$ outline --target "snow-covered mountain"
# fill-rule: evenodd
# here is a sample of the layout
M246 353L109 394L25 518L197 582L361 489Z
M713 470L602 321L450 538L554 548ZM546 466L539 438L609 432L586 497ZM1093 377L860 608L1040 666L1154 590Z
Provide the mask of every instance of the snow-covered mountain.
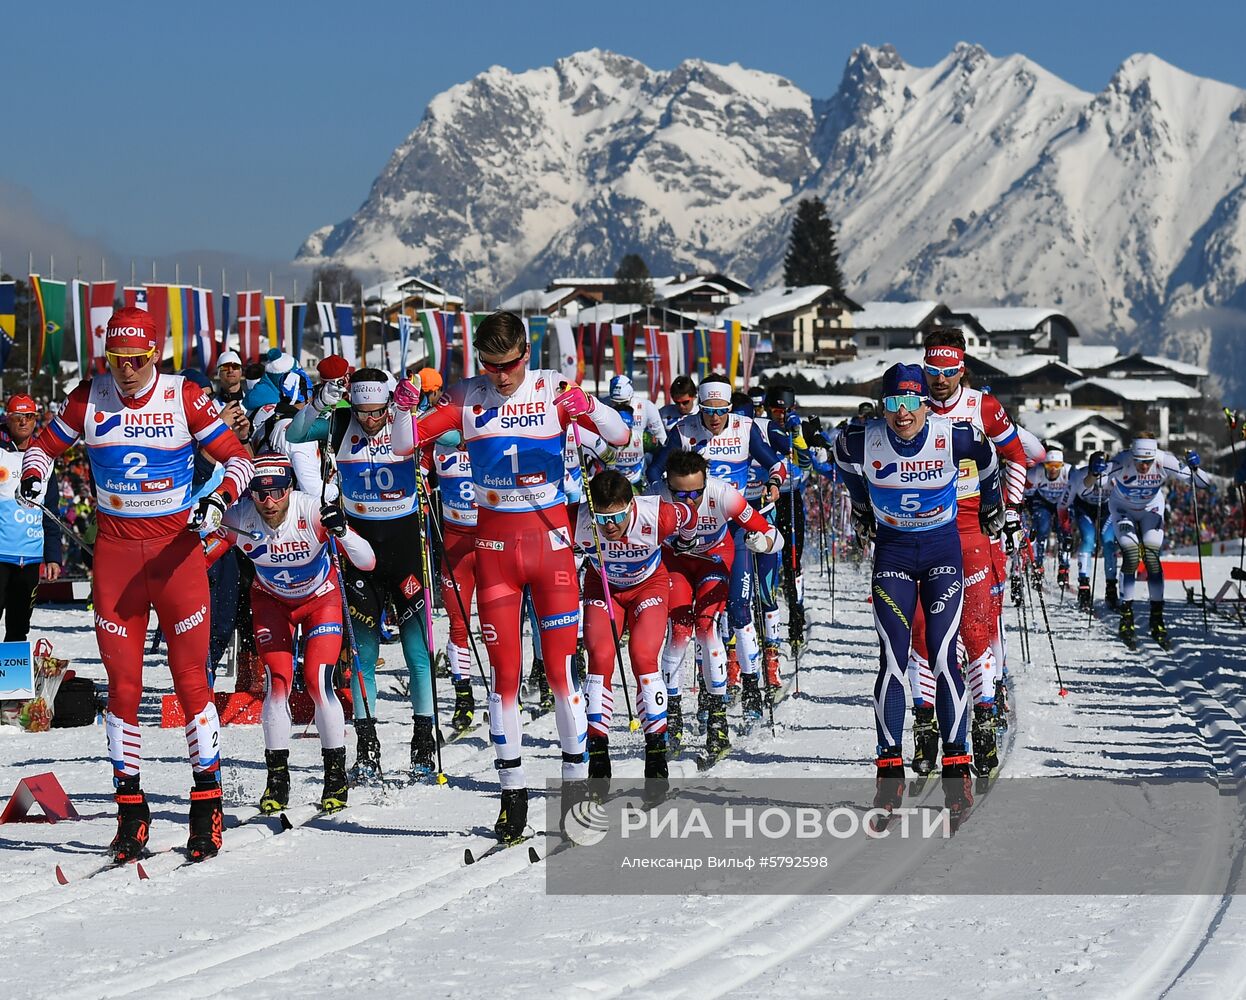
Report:
M311 234L298 256L309 262L330 258L384 273L415 271L454 288L498 293L569 273L610 274L623 254L638 250L655 272L706 267L730 271L757 285L778 281L794 204L812 193L824 198L836 223L850 292L860 298L936 298L953 302L1053 304L1071 315L1086 336L1171 351L1214 368L1240 399L1246 388L1246 346L1235 332L1246 325L1246 91L1190 75L1148 54L1129 57L1100 94L1081 92L1020 55L995 58L976 45L960 44L933 68L909 67L891 46L855 50L831 99L818 101L776 75L693 60L661 73L623 56L597 50L573 54L550 67L517 74L497 67L436 97L352 218Z

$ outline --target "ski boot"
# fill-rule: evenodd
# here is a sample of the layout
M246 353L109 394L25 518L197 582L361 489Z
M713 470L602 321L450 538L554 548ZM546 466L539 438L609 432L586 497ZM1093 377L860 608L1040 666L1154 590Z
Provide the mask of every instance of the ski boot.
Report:
M710 712L710 697L703 678L699 673L698 676L698 687L697 718L700 732L704 733L708 725L708 721Z
M992 716L993 706L988 703L975 705L972 727L972 743L975 772L980 776L986 776L999 766L995 724Z
M772 705L777 698L782 684L780 672L779 651L778 644L768 643L763 646L763 668L766 674L765 691L768 706Z
M1036 589L1042 589L1044 578L1044 569L1041 564L1035 563L1031 568L1031 585Z
M612 770L609 752L609 741L607 736L597 735L590 735L587 742L588 748L588 776L590 780L604 779L607 783L612 776Z
M644 772L645 784L644 799L647 805L651 806L662 800L669 793L669 775L667 759L667 741L665 732L647 733L645 739L645 761Z
M352 785L373 784L379 781L381 775L380 754L380 744L376 732L376 719L356 719L354 723L357 742L357 756L350 772L350 781Z
M471 678L465 677L459 680L454 681L455 701L451 724L451 728L454 735L458 736L470 729L473 723L475 706Z
M531 692L536 692L535 703L532 707L537 714L542 714L552 709L554 704L552 692L548 684L544 663L541 658L534 658L529 674L528 685Z
M217 855L222 844L223 818L221 785L214 774L195 774L195 784L190 793L189 832L187 855L190 862L199 862Z
M413 780L421 780L430 777L436 773L436 741L434 729L434 719L430 716L413 716L413 732L410 745L411 776Z
M905 786L905 774L900 745L890 747L879 747L876 762L876 788L873 804L873 809L885 811L888 815L871 818L871 827L876 832L881 832L890 821L892 812L902 804Z
M1167 650L1171 647L1166 626L1163 619L1164 601L1150 601L1150 611L1149 620L1151 636L1160 647Z
M921 776L929 775L935 770L939 746L939 736L935 716L935 710L933 705L914 706L913 736L914 740L914 752L912 767L915 773Z
M943 750L941 779L944 795L945 805L951 816L950 828L954 833L966 817L973 804L972 778L970 768L971 759L963 744L950 744L944 743Z
M727 696L729 705L734 706L741 695L741 669L735 646L727 648L727 662L726 666L727 676Z
M1057 586L1062 589L1067 587L1069 584L1070 575L1069 568L1064 566L1058 567L1057 578Z
M1118 630L1119 638L1131 649L1136 649L1135 624L1132 604L1125 604L1121 609L1121 615Z
M1091 610L1092 600L1089 578L1084 576L1079 575L1078 579L1077 594L1077 600L1079 611L1087 611Z
M528 803L528 792L526 787L511 789L502 789L499 815L494 827L494 831L500 843L513 844L523 839L527 823Z
M587 662L585 650L582 639L578 643L573 659L573 667L575 675L578 680L578 688L583 689L587 676Z
M684 749L684 731L682 707L682 696L678 694L668 695L667 704L667 733L672 753L678 754Z
M348 785L345 766L346 748L342 747L322 750L324 773L324 780L320 808L323 812L330 813L336 812L346 807L348 796Z
M725 698L721 697L716 698L710 697L707 718L707 732L706 753L707 761L712 763L730 751L731 747L728 737L727 714L727 706Z
M1010 578L1010 588L1011 600L1014 605L1020 605L1024 603L1024 587L1023 578L1020 573L1014 573Z
M804 642L806 624L805 611L803 605L794 603L789 606L789 640L794 645Z
M1105 602L1107 606L1113 610L1117 610L1119 605L1117 585L1117 580L1113 578L1108 578L1105 582Z
M135 776L118 781L115 794L115 800L118 806L117 831L109 847L109 852L115 862L121 864L136 860L144 854L148 843L150 820L150 809L139 786L139 778Z
M743 684L741 698L741 705L746 728L762 718L762 693L759 686L759 674L748 674L742 676Z
M290 786L289 759L289 749L282 750L265 750L265 758L267 769L267 782L259 804L260 812L268 816L280 812L288 807Z
M1009 704L1009 692L1007 680L1004 676L996 677L995 684L994 712L996 733L1007 731L1009 724L1008 720Z

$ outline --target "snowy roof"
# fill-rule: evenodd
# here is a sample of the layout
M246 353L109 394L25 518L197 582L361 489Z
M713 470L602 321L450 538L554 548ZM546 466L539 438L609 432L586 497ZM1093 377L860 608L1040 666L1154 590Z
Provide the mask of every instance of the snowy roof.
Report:
M730 294L730 290L708 278L700 277L696 277L682 282L670 280L658 286L655 281L655 291L659 300L668 300L697 289L706 288L724 295Z
M416 276L405 276L401 278L381 282L363 289L363 297L366 303L374 303L378 301L386 306L395 304L414 294L419 294L430 302L438 302L442 305L463 304L463 298L448 293L434 284Z
M1115 346L1107 345L1094 345L1070 343L1068 350L1069 365L1080 370L1093 370L1105 367L1123 357Z
M549 287L581 287L604 286L611 287L617 284L617 279L602 277L560 277L552 279ZM651 279L656 286L658 279Z
M1071 391L1088 386L1093 386L1132 402L1143 402L1163 400L1200 398L1202 394L1199 390L1174 380L1163 379L1155 380L1120 378L1100 378L1096 377L1071 383L1067 388Z
M1049 318L1064 315L1058 309L1037 307L988 307L954 306L950 310L957 313L965 313L974 317L987 333L998 333L1034 330Z
M941 308L941 303L932 301L892 302L888 301L867 301L862 304L862 311L851 314L851 327L856 330L873 329L916 329L926 322L934 312Z
M574 294L574 290L567 288L556 288L548 291L541 288L532 288L516 293L503 301L498 308L504 310L523 312L528 311L543 312L548 309L558 305Z
M1073 430L1087 422L1096 419L1107 421L1124 431L1125 429L1118 421L1100 411L1083 408L1054 408L1040 411L1020 410L1015 413L1017 421L1026 429L1042 439L1058 437Z
M897 363L916 364L921 362L920 350L911 348L895 348L848 361L828 366L789 364L767 371L773 377L783 376L796 377L821 386L850 385L862 385L880 377L892 365Z
M1041 370L1051 364L1075 375L1081 374L1077 369L1063 362L1056 355L1029 354L1025 355L993 355L982 361L1009 378L1021 378Z
M737 320L746 325L808 307L832 289L827 285L810 285L793 287L778 286L744 298L737 304L722 311L719 315L720 321Z
M1145 355L1142 360L1167 369L1177 374L1205 377L1210 374L1208 370L1200 366L1161 356Z
M576 317L577 323L609 323L631 317L638 313L643 315L647 308L644 304L630 303L601 303L579 311ZM671 316L687 322L689 328L698 325L698 317L677 311L663 306L647 307L669 322Z

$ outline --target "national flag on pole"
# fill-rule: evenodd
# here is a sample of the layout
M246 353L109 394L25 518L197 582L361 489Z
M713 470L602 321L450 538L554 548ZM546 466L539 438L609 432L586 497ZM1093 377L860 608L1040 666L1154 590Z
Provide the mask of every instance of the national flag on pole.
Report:
M322 337L322 352L325 357L333 355L341 356L341 344L334 304L330 302L316 301L317 315Z
M692 374L692 368L688 351L689 343L689 331L664 333L669 345L669 367L666 380L669 393L669 384L677 376L681 374Z
M725 322L725 333L727 360L727 368L726 373L731 387L734 392L736 386L737 374L741 359L741 323L737 319Z
M185 294L187 286L167 286L169 325L172 347L172 360L175 373L183 370L187 346L187 320L194 318L185 316L186 301Z
M336 304L334 310L336 331L339 339L340 355L345 358L352 368L356 365L357 358L356 337L353 327L353 307L349 304Z
M759 331L742 331L741 346L743 376L742 383L744 391L749 391L753 365L756 355L759 336Z
M200 288L194 290L195 319L194 332L194 341L196 348L196 366L206 374L212 373L215 368L219 350L216 334L213 295L212 290Z
M534 370L543 368L544 343L548 332L548 318L544 316L532 316L523 320L528 336L530 350L529 369Z
M630 371L630 352L628 342L627 328L624 324L611 323L611 337L613 345L614 359L614 374L619 375L628 375Z
M444 329L438 321L438 316L436 310L421 310L419 314L425 343L425 365L433 368L444 375L447 347Z
M146 308L155 321L159 345L157 357L163 358L163 354L168 326L169 294L169 285L146 285Z
M139 286L125 286L123 289L123 300L126 308L140 308L147 312L148 308L147 288Z
M90 284L88 325L89 331L88 357L94 370L101 373L107 369L105 354L105 336L108 322L114 311L116 288L116 281L102 281Z
M577 325L576 338L576 375L574 382L579 385L584 380L586 368L586 333L592 329L589 325L581 323ZM591 349L592 342L590 335L589 348Z
M642 330L645 347L647 389L650 400L656 403L659 397L659 392L662 388L660 367L659 328L655 326L644 326Z
M221 298L221 324L220 328L222 332L221 351L228 350L230 342L231 302L231 295L223 290Z
M594 387L594 392L601 392L603 366L608 345L610 341L610 324L606 323L596 324L594 334L594 353L593 357Z
M71 288L72 316L78 360L78 370L79 378L86 378L90 374L91 368L90 293L90 284L74 278Z
M238 306L238 323L240 355L245 364L260 359L260 339L262 319L262 292L258 290L237 292Z
M555 333L559 358L558 367L565 379L569 382L577 382L578 358L577 348L570 321L564 318L556 318L552 320Z
M44 369L54 377L58 374L62 345L62 336L66 318L66 282L30 275L30 286L39 319L39 339L34 370Z
M287 303L285 307L286 314L285 323L288 334L291 354L295 360L296 365L301 365L302 341L306 316L306 303Z
M398 320L400 367L405 376L407 369L408 353L413 326L410 316L404 311L399 313Z
M707 334L710 342L710 371L726 374L727 356L726 330L708 330Z
M286 349L284 296L264 296L264 303L266 323L268 338L268 349L275 347L283 351Z
M0 372L4 371L9 356L15 344L16 330L16 282L12 281L0 282Z

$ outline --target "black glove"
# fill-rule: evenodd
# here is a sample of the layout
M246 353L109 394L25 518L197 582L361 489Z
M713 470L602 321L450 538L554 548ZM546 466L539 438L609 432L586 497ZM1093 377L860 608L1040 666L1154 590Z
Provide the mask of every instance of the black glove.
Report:
M990 537L998 539L1005 529L1006 509L1001 503L988 506L981 506L979 512L979 521L983 532Z
M338 538L344 537L347 529L347 520L343 509L338 504L328 503L320 508L319 514L322 527L331 535Z
M37 473L30 471L25 474L20 483L17 499L20 505L27 507L36 507L41 505L47 489L46 483Z
M188 524L189 529L201 533L211 533L219 528L226 509L225 501L220 495L211 491L200 498Z
M696 536L689 538L685 538L677 535L670 543L671 550L678 554L682 554L690 552L697 548L700 539Z
M877 524L872 506L852 504L851 515L858 544L863 547L876 536Z
M1005 510L1002 530L1005 542L1006 552L1011 553L1016 550L1018 541L1024 530L1019 510L1010 507Z

